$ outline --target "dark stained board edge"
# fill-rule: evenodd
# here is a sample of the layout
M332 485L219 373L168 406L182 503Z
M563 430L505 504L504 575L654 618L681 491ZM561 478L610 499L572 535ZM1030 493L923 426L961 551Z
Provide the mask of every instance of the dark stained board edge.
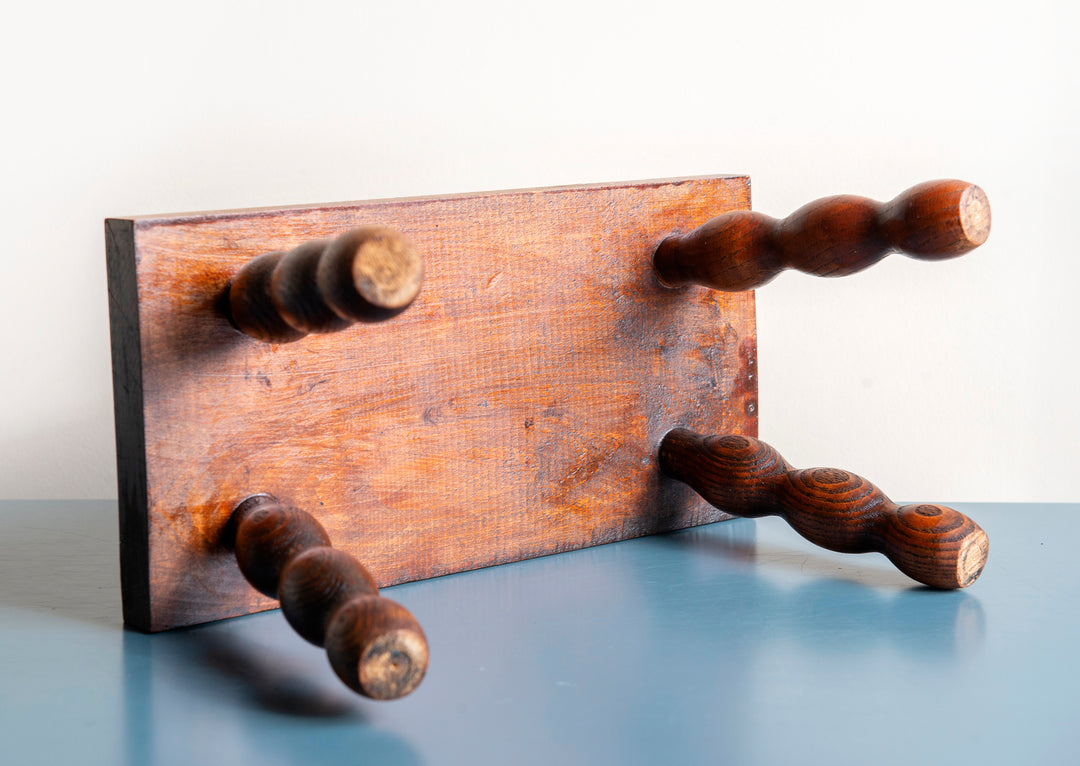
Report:
M139 321L137 275L133 221L108 218L105 223L115 422L119 503L119 522L123 615L125 623L141 630L151 630L150 603L147 486L141 342Z

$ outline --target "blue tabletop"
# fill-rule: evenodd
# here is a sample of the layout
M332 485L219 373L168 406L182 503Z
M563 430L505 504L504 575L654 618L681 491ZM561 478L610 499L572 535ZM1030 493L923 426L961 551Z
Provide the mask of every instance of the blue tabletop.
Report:
M778 519L734 521L385 589L418 617L430 640L431 662L427 678L410 698L384 704L354 696L334 676L322 651L296 636L277 611L149 637L121 628L115 501L0 502L0 764L555 764L716 763L747 764L1080 763L1080 661L1078 654L1080 582L1071 541L1080 530L1080 505L955 504L987 530L992 550L983 576L967 591L939 592L919 587L877 554L843 556L812 547Z

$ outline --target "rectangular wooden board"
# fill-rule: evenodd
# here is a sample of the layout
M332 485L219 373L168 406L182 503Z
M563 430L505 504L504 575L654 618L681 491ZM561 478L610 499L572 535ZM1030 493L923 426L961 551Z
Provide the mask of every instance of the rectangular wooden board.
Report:
M677 425L707 432L757 434L756 336L753 293L723 294L699 288L664 289L651 274L651 252L667 234L689 231L717 214L750 207L748 177L726 176L111 220L106 221L120 495L122 572L125 621L151 632L275 607L245 583L221 537L232 508L252 493L272 493L316 515L338 547L358 557L384 586L715 521L725 517L681 485L659 476L654 455L662 435ZM425 260L424 290L410 308L393 319L285 344L264 343L235 331L219 307L230 278L249 258L376 223L408 234Z

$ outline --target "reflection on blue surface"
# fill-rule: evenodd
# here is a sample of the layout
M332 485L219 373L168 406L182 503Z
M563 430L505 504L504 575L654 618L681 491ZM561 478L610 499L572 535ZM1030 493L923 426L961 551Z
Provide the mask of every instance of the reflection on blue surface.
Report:
M724 568L712 586L726 595L723 624L709 626L724 635L725 646L754 645L796 640L807 654L855 653L871 651L883 643L900 656L921 662L953 658L977 649L985 633L984 615L978 600L967 591L942 592L918 585L891 568L861 568L857 559L851 564L811 548L798 551L774 548L738 537L746 521L738 520L719 528L709 527L656 538L648 543L668 544L701 552L740 557L746 566Z
M0 735L17 763L431 763L902 763L947 761L1077 763L1079 708L1073 696L1080 674L1071 656L1080 621L1071 614L1080 586L1063 540L1080 519L1076 507L1039 506L1040 526L1000 506L962 507L988 529L993 547L985 575L969 591L945 593L918 587L877 555L850 557L814 549L777 520L736 521L392 588L386 592L418 615L433 649L429 675L416 693L396 703L377 703L354 696L333 676L322 650L302 642L275 612L152 636L121 630L115 555L115 504L8 511L0 546Z

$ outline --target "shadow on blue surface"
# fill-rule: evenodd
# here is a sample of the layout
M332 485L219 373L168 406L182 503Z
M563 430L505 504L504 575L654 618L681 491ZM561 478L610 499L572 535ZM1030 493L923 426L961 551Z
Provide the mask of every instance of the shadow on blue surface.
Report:
M166 672L172 676L185 675L189 685L202 688L208 695L220 697L225 689L234 703L255 709L287 715L316 718L348 718L361 722L365 713L336 689L330 690L309 676L305 668L274 652L272 648L254 645L232 631L207 628L191 628L151 638L129 630L124 634L125 654L129 643L146 638L154 642L152 652L170 667L155 668L153 672Z
M235 628L243 619L151 636L128 630L124 632L124 693L125 765L172 762L170 754L181 752L192 762L219 762L231 753L238 762L302 763L307 764L373 763L420 764L424 761L404 737L372 725L370 711L345 688L328 684L327 675L312 671L305 656L297 661L295 648L286 654L252 639L258 626L250 624ZM260 616L281 618L277 613Z
M1077 602L1077 580L1065 575L1072 551L1047 530L1069 529L1072 510L1045 508L1041 529L1014 515L990 515L986 524L997 545L986 575L968 592L940 592L917 586L878 555L844 556L814 549L778 519L738 520L420 582L386 590L419 618L433 647L429 676L413 696L388 704L353 696L332 673L324 652L298 638L276 611L151 636L120 630L114 505L21 505L9 513L0 548L0 639L9 642L0 673L0 733L41 757L18 763L230 764L243 763L586 763L795 762L808 753L821 762L843 763L856 741L868 747L893 731L896 710L948 711L950 727L925 728L896 752L874 752L878 763L938 762L941 753L959 754L986 740L1017 764L1022 750L1076 752L1067 720L1075 720L1072 611L1061 606ZM1056 577L1062 582L1051 591L1038 587Z

